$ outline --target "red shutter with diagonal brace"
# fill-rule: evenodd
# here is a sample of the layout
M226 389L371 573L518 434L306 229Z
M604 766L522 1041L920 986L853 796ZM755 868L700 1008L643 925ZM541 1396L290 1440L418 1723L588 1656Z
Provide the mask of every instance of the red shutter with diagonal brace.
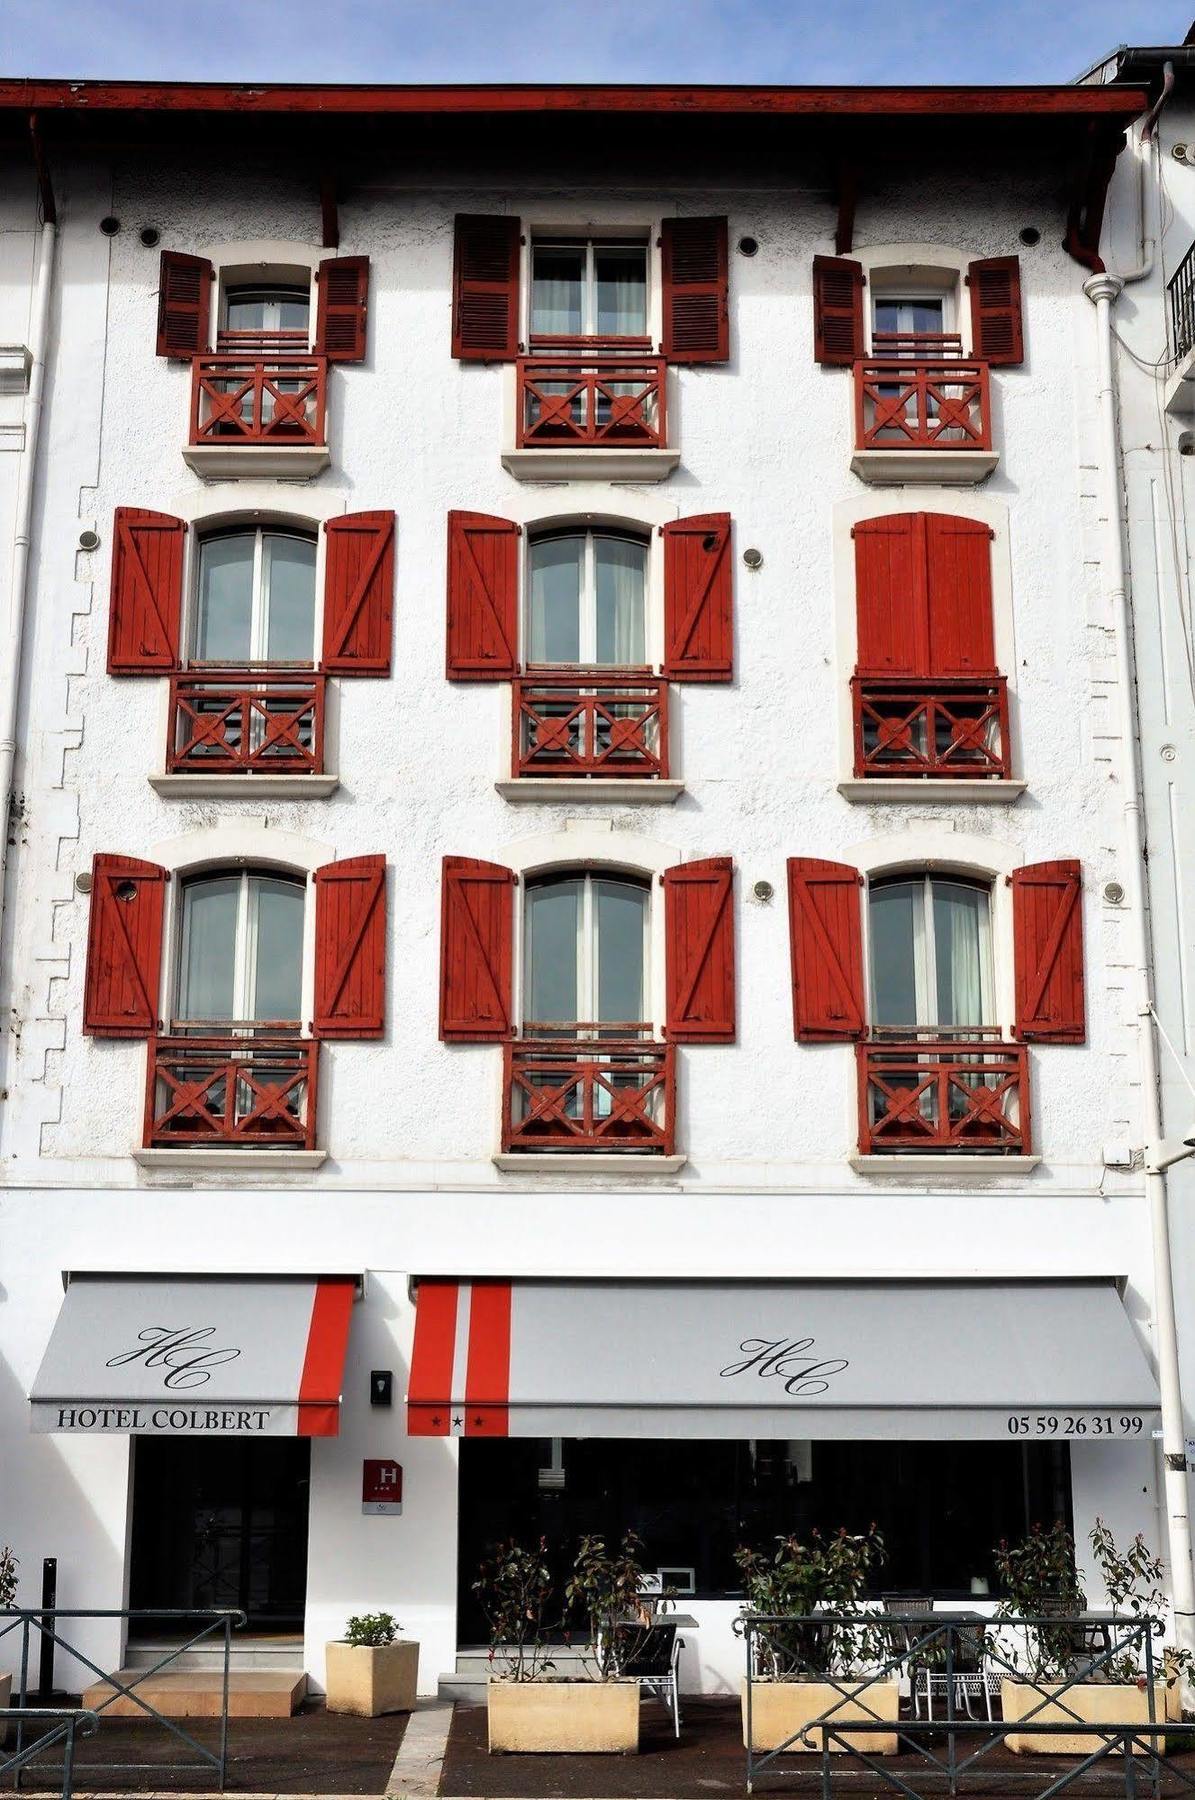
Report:
M455 510L448 514L447 677L458 680L507 680L518 672L518 555L520 527L511 520Z
M444 1041L491 1042L512 1038L513 895L516 878L510 869L474 859L448 856L443 859L442 884L440 1035Z
M787 864L795 1035L799 1042L818 1042L858 1039L865 1035L865 1012L860 891L863 879L856 868L815 858L790 858Z
M315 352L326 356L329 362L362 362L366 356L369 273L369 257L360 255L323 260L319 265L317 277L317 318Z
M663 335L660 352L671 361L678 364L723 363L729 359L728 272L728 222L725 216L694 218L672 218L661 220L661 266L663 305Z
M117 1038L146 1038L157 1030L165 886L169 877L165 868L129 857L99 854L93 860L83 1020L85 1034Z
M681 1043L733 1043L736 1033L734 920L733 913L733 859L718 857L672 867L664 871L666 975L666 1038Z
M172 670L178 666L179 653L183 560L186 527L182 519L143 509L119 506L114 512L113 555L109 609L108 673L131 674Z
M863 297L863 273L861 265L853 260L816 255L813 264L813 296L815 361L824 366L849 365L864 356Z
M726 682L733 678L733 567L731 553L731 519L729 514L695 516L667 523L662 530L664 542L664 675L683 681Z
M976 261L969 264L967 278L971 305L971 355L995 366L1020 366L1024 359L1023 328L1019 257L1010 256Z
M390 673L393 605L395 514L390 510L338 516L325 523L326 549L324 596L322 670L344 675L373 675Z
M1016 1005L1015 1036L1025 1041L1052 1043L1083 1043L1085 1036L1084 960L1081 864L1075 860L1059 860L1021 867L1008 878L1012 891Z
M865 675L923 675L928 673L929 652L925 554L925 514L896 514L859 521L853 528L856 573L857 671Z
M160 356L184 360L209 348L210 303L213 269L209 260L191 255L164 250L160 257L159 296L156 353Z
M991 571L992 528L981 521L936 514L925 515L929 658L925 673L946 678L996 674L996 660L993 624Z
M519 353L519 310L520 223L518 218L502 215L457 215L455 222L452 326L452 355L460 360L509 361Z
M315 871L315 991L312 1032L317 1038L378 1039L384 1033L386 936L385 855L369 855L327 864Z

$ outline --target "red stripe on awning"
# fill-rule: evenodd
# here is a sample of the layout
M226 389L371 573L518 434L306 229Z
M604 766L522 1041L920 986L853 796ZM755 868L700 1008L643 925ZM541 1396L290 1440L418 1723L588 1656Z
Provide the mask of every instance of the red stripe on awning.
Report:
M338 1435L340 1404L351 1312L356 1290L355 1282L347 1280L320 1280L316 1286L303 1369L300 1383L297 1434L306 1437Z
M459 1283L430 1281L420 1283L416 1297L416 1323L408 1390L407 1430L409 1435L449 1435L455 1339L459 1291Z
M511 1284L507 1282L480 1282L472 1285L465 1395L466 1402L464 1431L466 1435L507 1436L508 1428L511 1322Z

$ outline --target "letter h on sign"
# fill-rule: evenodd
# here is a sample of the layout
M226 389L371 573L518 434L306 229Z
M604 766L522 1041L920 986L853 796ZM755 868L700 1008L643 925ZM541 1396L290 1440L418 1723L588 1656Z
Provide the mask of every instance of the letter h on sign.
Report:
M390 1459L364 1459L363 1464L362 1489L362 1512L366 1514L402 1514L402 1466Z

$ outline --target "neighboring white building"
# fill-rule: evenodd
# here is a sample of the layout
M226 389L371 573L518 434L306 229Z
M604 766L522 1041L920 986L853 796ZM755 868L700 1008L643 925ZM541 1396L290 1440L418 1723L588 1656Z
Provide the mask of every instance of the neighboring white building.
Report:
M0 1338L1 1523L34 1601L41 1557L56 1555L64 1606L242 1605L320 1683L324 1645L352 1611L389 1607L422 1643L421 1686L432 1692L480 1630L469 1582L494 1536L639 1527L654 1563L693 1590L685 1685L731 1692L741 1669L731 1551L789 1529L882 1524L891 1551L884 1588L968 1599L989 1591L992 1545L1043 1517L1164 1539L1154 1376L1154 1292L1132 965L1134 916L1124 901L1115 614L1101 578L1102 501L1088 474L1099 383L1086 282L1117 139L1148 101L1131 85L1007 90L253 89L0 83L0 106L35 126L58 223L7 890ZM2 176L23 328L40 199L34 161ZM363 1460L402 1465L402 1514L363 1512ZM102 1623L87 1638L101 1660L134 1655L145 1627Z

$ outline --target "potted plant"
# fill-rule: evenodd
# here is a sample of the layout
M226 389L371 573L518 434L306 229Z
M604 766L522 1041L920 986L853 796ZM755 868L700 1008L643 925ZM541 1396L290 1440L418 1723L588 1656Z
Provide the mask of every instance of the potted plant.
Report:
M1138 1724L1180 1717L1178 1704L1189 1655L1171 1648L1156 1656L1157 1675L1151 1703L1144 1666L1134 1648L1106 1654L1084 1647L1081 1619L1086 1603L1073 1537L1058 1523L1045 1530L1037 1524L1021 1543L1011 1546L1003 1540L993 1555L1006 1595L996 1619L1030 1618L1059 1619L1017 1636L1006 1657L1026 1678L1005 1677L1001 1684L1004 1721L1025 1719L1054 1724L1076 1719L1108 1724ZM1159 1620L1164 1611L1163 1566L1139 1533L1122 1554L1105 1522L1098 1518L1088 1538L1112 1611L1126 1620ZM1035 1738L1031 1733L1010 1733L1006 1741L1011 1752L1086 1756L1100 1749L1099 1737L1079 1731ZM1077 1680L1090 1660L1099 1664ZM1056 1704L1049 1702L1050 1694L1061 1695Z
M808 1728L824 1718L838 1725L855 1720L899 1721L899 1682L895 1673L868 1680L867 1669L885 1661L889 1642L881 1626L859 1606L870 1569L885 1558L883 1538L874 1525L864 1534L848 1534L844 1529L827 1539L814 1529L805 1543L794 1536L778 1538L771 1553L740 1546L734 1557L743 1576L746 1603L736 1629L744 1635L748 1617L770 1621L753 1627L750 1724L746 1678L742 1693L744 1743L759 1752L787 1746L796 1753L820 1750L820 1740ZM849 1745L876 1754L896 1754L896 1731L862 1734ZM845 1622L825 1623L811 1616L819 1611Z
M0 1613L14 1606L18 1587L18 1561L7 1544L0 1546ZM2 1674L0 1678L0 1709L8 1708L11 1704L12 1674ZM8 1726L0 1722L0 1747L7 1742Z
M555 1595L545 1539L530 1551L510 1541L484 1564L474 1585L489 1625L491 1671L487 1695L490 1752L558 1753L637 1752L639 1745L639 1683L620 1672L633 1650L634 1631L629 1646L623 1625L645 1630L645 1616L639 1596L645 1582L638 1539L630 1532L613 1552L599 1536L582 1538L565 1593L566 1609L583 1617L589 1629L591 1672L579 1680L558 1675L550 1654L548 1617Z
M382 1612L349 1617L344 1638L326 1644L326 1705L328 1711L373 1718L386 1713L412 1711L416 1703L419 1643L399 1638L400 1627L390 1613Z

